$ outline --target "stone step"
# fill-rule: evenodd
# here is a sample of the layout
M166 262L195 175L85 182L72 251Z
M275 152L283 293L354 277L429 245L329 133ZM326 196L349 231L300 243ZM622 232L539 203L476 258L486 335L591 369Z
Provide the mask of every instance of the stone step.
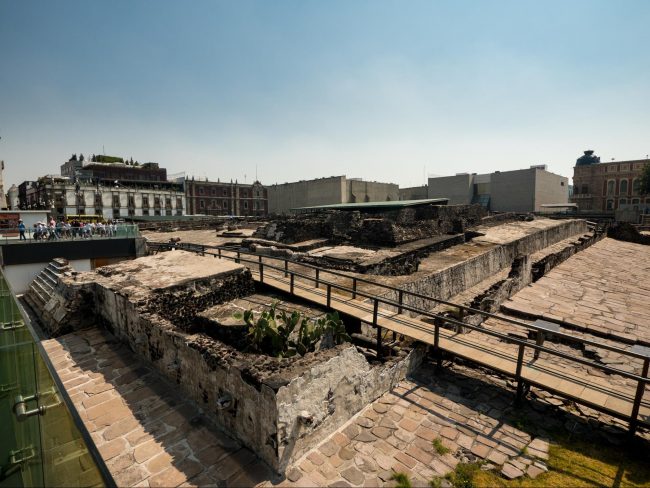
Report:
M42 308L42 306L44 306L47 301L42 294L42 292L37 289L34 283L33 282L30 286L28 293L32 295L31 298L33 299L34 303L38 309Z
M53 271L46 267L40 275L42 277L43 277L49 281L54 287L57 284L59 275L53 272Z
M54 288L54 287L51 282L50 282L41 275L37 275L34 280L35 284L36 283L49 295L53 292Z

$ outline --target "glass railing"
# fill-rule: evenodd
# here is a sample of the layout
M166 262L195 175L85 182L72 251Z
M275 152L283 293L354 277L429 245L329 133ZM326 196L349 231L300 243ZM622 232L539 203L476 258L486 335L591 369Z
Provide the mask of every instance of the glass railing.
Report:
M22 236L18 228L0 228L0 244L5 244L31 242L43 242L63 240L96 239L125 238L129 238L140 237L139 228L137 224L119 224L112 229L102 228L79 228L48 230L50 229L37 230L31 227L25 229Z
M63 486L74 487L107 485L95 461L99 459L95 451L90 451L65 402L61 393L42 356L39 344L35 342L31 326L22 314L4 276L0 275L0 488L10 487Z

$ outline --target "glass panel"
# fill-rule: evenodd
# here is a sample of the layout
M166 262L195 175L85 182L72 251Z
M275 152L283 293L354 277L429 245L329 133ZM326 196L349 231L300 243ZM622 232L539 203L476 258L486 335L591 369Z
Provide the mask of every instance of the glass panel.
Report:
M0 274L0 410L0 487L65 486L74 487L104 485L100 473L66 407L35 342L6 283L4 276ZM19 420L14 406L22 400L27 414ZM33 414L40 408L44 408L44 415Z

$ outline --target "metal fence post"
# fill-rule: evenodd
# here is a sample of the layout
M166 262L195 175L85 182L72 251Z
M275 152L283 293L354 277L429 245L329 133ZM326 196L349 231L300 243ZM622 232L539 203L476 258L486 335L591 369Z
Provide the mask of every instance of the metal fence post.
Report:
M262 258L262 256L259 256L259 268L260 282L263 282L264 276Z
M398 314L402 314L403 312L403 306L402 308L403 302L403 290L399 290L398 299L399 306L398 309Z
M352 295L352 299L356 299L357 291L357 281L356 277L353 278L352 289L353 287Z
M290 294L294 295L294 279L295 277L294 273L291 273L290 278Z
M285 271L284 273L285 279L288 275L288 260L285 259L284 262L284 267Z
M523 365L523 361L525 345L522 342L519 346L518 356L515 377L517 383L516 404L520 404L523 398L524 386L521 376L521 373Z
M637 429L638 421L638 415L640 408L641 403L645 390L646 382L639 380L638 383L632 410L629 423L629 433L633 435ZM650 362L650 358L646 357L644 361L643 367L641 376L647 379Z
M330 308L331 306L331 284L327 284L327 308Z
M439 331L440 327L437 321L434 325L434 353L436 361L436 370L440 370L442 366L442 356L439 344Z
M320 271L317 267L316 269L316 288L319 288L319 279Z
M376 327L377 333L376 341L377 353L377 357L382 359L383 355L382 338L381 336L382 328L378 326Z
M218 249L218 256L220 260L222 257L222 251L220 247Z

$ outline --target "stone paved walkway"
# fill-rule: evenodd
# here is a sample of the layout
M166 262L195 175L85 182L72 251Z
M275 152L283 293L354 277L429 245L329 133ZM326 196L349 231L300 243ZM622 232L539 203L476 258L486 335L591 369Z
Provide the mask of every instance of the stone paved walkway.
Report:
M97 328L68 334L58 338L45 340L43 344L65 387L115 481L118 486L160 487L179 486L251 486L270 479L272 473L256 456L210 424L195 405L182 397L174 387L160 377L158 373L137 359L127 347L121 344L109 333Z
M618 241L607 238L571 257L556 267L534 284L522 290L501 307L506 312L544 318L551 321L564 322L603 336L613 336L622 340L650 345L650 250L648 246Z
M509 478L526 475L534 477L545 471L549 445L548 434L538 428L536 437L514 425L526 419L524 423L551 426L554 421L545 421L544 412L551 406L536 404L540 411L527 407L516 413L512 406L512 392L484 382L482 378L490 376L493 381L501 381L495 376L464 369L462 373L471 372L475 377L459 374L457 368L447 368L436 376L431 366L426 365L418 371L413 380L404 381L391 392L385 394L287 470L287 479L282 484L286 486L394 486L391 476L397 471L407 474L414 486L427 486L431 478L445 476L460 462L486 461L485 469L496 469ZM438 452L436 446L444 448L449 452Z

